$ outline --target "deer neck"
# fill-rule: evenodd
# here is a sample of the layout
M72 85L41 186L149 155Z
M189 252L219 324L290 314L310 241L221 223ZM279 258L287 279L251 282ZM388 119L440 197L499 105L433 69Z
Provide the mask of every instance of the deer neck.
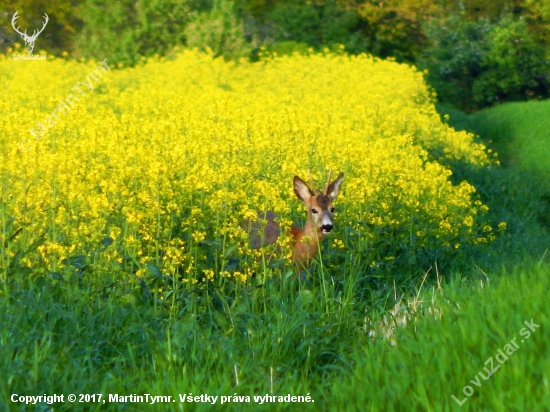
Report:
M308 236L312 238L312 240L319 241L321 241L324 235L320 229L318 228L316 223L312 220L308 220L302 230L303 232L303 236Z
M296 227L292 227L292 233L294 237L294 251L293 260L302 268L310 265L312 260L316 257L319 248L319 244L323 237L323 234L314 221L308 220L306 224L301 230Z

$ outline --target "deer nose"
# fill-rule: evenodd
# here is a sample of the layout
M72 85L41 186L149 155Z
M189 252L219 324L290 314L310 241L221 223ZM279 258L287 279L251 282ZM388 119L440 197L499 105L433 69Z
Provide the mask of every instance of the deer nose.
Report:
M333 227L333 225L331 224L326 224L321 226L321 229L323 233L330 233L332 231Z

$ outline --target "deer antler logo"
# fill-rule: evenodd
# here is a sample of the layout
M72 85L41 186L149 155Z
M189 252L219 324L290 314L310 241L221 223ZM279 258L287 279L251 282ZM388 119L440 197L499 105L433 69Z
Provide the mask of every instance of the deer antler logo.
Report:
M25 43L26 48L28 53L31 54L34 48L35 42L39 35L45 28L49 20L48 14L44 13L45 20L41 29L39 30L34 30L31 36L27 35L27 31L23 32L20 31L19 27L16 27L16 21L18 17L18 12L16 11L12 19L12 26L17 33L20 34Z

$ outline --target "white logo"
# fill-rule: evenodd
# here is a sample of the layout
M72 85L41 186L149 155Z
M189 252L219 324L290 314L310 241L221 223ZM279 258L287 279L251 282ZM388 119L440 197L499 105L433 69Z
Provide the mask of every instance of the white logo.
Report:
M16 20L18 16L18 12L16 11L12 19L12 26L17 33L20 34L25 43L26 48L28 53L31 54L34 48L35 42L39 35L43 31L47 24L49 20L48 14L44 13L45 20L41 29L39 30L34 30L31 36L27 35L27 31L21 32L17 26L16 28Z

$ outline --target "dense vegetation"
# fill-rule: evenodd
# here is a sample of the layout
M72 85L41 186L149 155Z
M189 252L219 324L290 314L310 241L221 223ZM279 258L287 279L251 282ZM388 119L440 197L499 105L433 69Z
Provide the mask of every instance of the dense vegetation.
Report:
M454 183L447 163L461 163L478 172L498 163L469 133L457 132L441 122L420 74L405 65L358 56L320 55L273 58L261 64L242 62L239 66L189 51L170 61L152 61L141 67L120 71L108 70L104 65L69 63L61 59L30 63L14 71L19 62L5 58L2 80L11 99L2 101L4 146L3 167L4 228L11 241L0 257L9 270L31 269L37 275L72 273L77 260L80 276L162 273L184 279L190 286L205 278L225 289L226 277L245 282L261 268L279 271L278 263L247 247L248 234L238 223L256 215L256 210L271 210L283 218L280 225L288 229L298 201L292 192L291 174L306 177L309 169L317 181L323 180L328 169L345 172L346 192L338 202L339 217L345 230L324 258L327 269L342 276L341 267L348 264L372 274L423 273L438 259L440 266L492 242L507 223L487 219L487 209L467 179ZM21 84L42 91L38 95ZM52 99L62 103L52 107Z
M277 395L265 410L465 410L543 410L550 402L547 292L550 285L550 100L500 104L550 96L550 3L533 0L478 0L462 2L443 0L277 0L75 1L9 0L0 18L0 149L0 410L49 410L45 401L26 407L11 397L64 394L65 402L53 405L54 410L212 410L226 397L227 410L260 409L255 396ZM324 181L328 169L345 172L342 192L336 201L335 233L324 241L318 260L302 278L287 259L291 251L284 235L275 246L252 250L243 220L256 216L256 210L275 210L283 227L304 221L303 207L292 192L292 175ZM35 49L46 61L18 61L11 57L24 53L21 39L10 26L16 10L23 30L37 28L45 11L51 18ZM174 402L145 405L108 397L147 394L173 397ZM217 404L181 402L180 396L218 395ZM83 403L68 403L69 394L97 394ZM310 403L288 403L284 396L309 396Z
M543 150L514 150L530 140L547 150L550 144L545 127L547 102L503 106L471 115L449 110L440 117L420 73L404 64L329 53L264 59L259 63L234 63L186 51L170 60L150 59L141 66L114 71L99 63L79 63L53 58L44 62L0 61L2 96L0 103L1 208L0 213L0 341L0 407L18 408L10 395L66 394L144 394L174 396L175 403L151 405L109 402L82 406L105 410L186 410L178 395L249 396L251 401L228 406L236 410L257 408L254 395L310 395L315 402L298 406L312 410L453 410L464 400L461 410L500 409L537 410L549 402L547 322L549 192ZM342 192L337 201L336 234L323 245L322 255L303 282L284 259L271 257L271 249L250 250L240 222L257 209L274 209L287 227L293 219L303 222L303 209L293 195L290 176L311 171L318 182L328 168L346 173ZM514 339L519 346L486 382L485 362ZM502 167L492 151L470 133L456 131L444 122L494 138L486 144L505 153ZM503 135L497 127L504 116L517 126ZM267 408L292 409L297 405L282 402ZM57 410L74 410L74 403L55 404ZM196 409L211 410L213 406L199 403Z
M114 62L132 66L140 63L144 57L170 55L176 46L197 47L229 60L236 60L242 57L257 60L262 48L281 54L328 48L336 51L342 44L350 54L365 53L415 64L420 68L429 70L427 81L437 91L440 101L471 111L506 101L549 97L550 49L550 5L537 0L477 0L465 2L442 0L362 0L271 1L261 0L156 0L151 2L92 0L65 0L53 3L40 0L9 0L7 7L0 15L0 52L13 51L16 43L22 41L11 27L10 21L15 11L19 11L21 28L39 27L44 11L50 15L49 27L39 38L39 47L59 56L65 51L74 56Z

